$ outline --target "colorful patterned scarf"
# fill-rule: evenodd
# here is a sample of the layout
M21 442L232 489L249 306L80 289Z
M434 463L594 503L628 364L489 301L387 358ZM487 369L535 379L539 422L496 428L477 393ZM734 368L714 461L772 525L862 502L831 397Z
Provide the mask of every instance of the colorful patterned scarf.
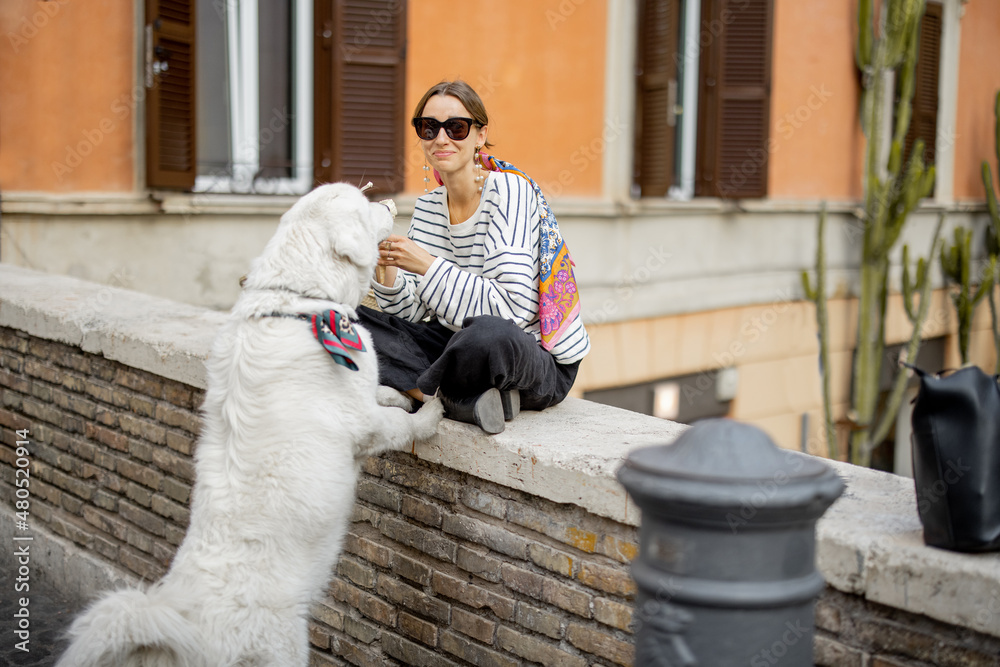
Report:
M303 313L293 314L274 312L261 317L292 318L309 322L314 336L323 347L331 356L334 362L353 371L357 371L358 367L354 360L357 352L365 352L366 348L357 330L347 315L339 313L331 309L321 313Z
M366 351L364 344L348 316L332 309L323 313L304 315L311 321L313 334L331 356L336 363L354 371L358 370L358 366L352 358L352 354Z
M541 213L540 257L541 267L539 282L539 313L542 341L542 347L548 351L552 350L580 314L580 303L578 290L573 270L574 265L566 244L560 234L556 218L537 183L523 172L510 163L480 152L480 164L486 170L517 174L526 180L534 191ZM443 184L436 170L434 174L438 183Z

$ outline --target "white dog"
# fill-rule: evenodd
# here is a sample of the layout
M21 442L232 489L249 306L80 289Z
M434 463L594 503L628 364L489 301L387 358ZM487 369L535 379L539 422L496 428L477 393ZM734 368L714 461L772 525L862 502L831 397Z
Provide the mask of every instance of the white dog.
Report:
M276 233L248 273L243 292L215 341L207 366L208 384L203 409L203 428L196 451L196 474L189 529L165 577L144 591L117 591L96 602L71 626L71 644L57 667L250 667L305 666L308 662L307 616L310 602L324 589L339 554L352 510L360 460L378 451L409 448L412 441L432 437L443 414L439 399L426 403L415 414L376 403L395 395L399 406L406 404L398 393L377 386L377 364L369 333L341 318L333 319L347 332L346 354L337 362L317 340L312 323L295 317L334 311L351 318L368 287L377 259L377 244L391 232L392 216L387 205L370 203L358 189L342 183L322 186L300 199L282 218ZM350 343L352 333L358 332L365 351L356 351Z

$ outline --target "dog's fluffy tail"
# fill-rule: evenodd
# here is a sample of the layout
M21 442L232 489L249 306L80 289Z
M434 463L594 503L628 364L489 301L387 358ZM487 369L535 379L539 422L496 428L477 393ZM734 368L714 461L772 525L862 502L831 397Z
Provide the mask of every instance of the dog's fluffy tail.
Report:
M72 625L69 631L70 645L55 667L208 667L208 657L199 630L154 589L148 593L137 590L124 590L111 593L92 605Z

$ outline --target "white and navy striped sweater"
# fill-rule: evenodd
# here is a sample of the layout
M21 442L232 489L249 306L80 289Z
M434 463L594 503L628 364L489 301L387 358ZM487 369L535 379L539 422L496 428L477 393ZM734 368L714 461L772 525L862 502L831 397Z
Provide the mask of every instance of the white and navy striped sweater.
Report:
M510 320L541 342L539 318L539 256L540 210L530 184L516 174L489 172L483 186L484 192L477 210L469 220L455 225L450 224L446 192L443 186L417 199L408 236L436 258L424 277L398 269L394 285L390 287L375 284L375 296L384 312L415 322L433 314L442 325L457 332L466 316L493 315ZM580 318L551 351L557 362L568 364L581 360L590 349L589 339Z

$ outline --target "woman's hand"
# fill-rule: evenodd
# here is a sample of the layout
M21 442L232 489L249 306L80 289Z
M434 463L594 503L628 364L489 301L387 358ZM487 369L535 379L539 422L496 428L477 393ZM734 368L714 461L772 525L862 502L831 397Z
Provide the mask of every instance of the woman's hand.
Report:
M390 286L394 284L396 275L396 268L400 268L406 271L419 275L424 275L433 263L436 258L406 236L391 235L385 241L380 244L378 265L386 268L383 285Z

